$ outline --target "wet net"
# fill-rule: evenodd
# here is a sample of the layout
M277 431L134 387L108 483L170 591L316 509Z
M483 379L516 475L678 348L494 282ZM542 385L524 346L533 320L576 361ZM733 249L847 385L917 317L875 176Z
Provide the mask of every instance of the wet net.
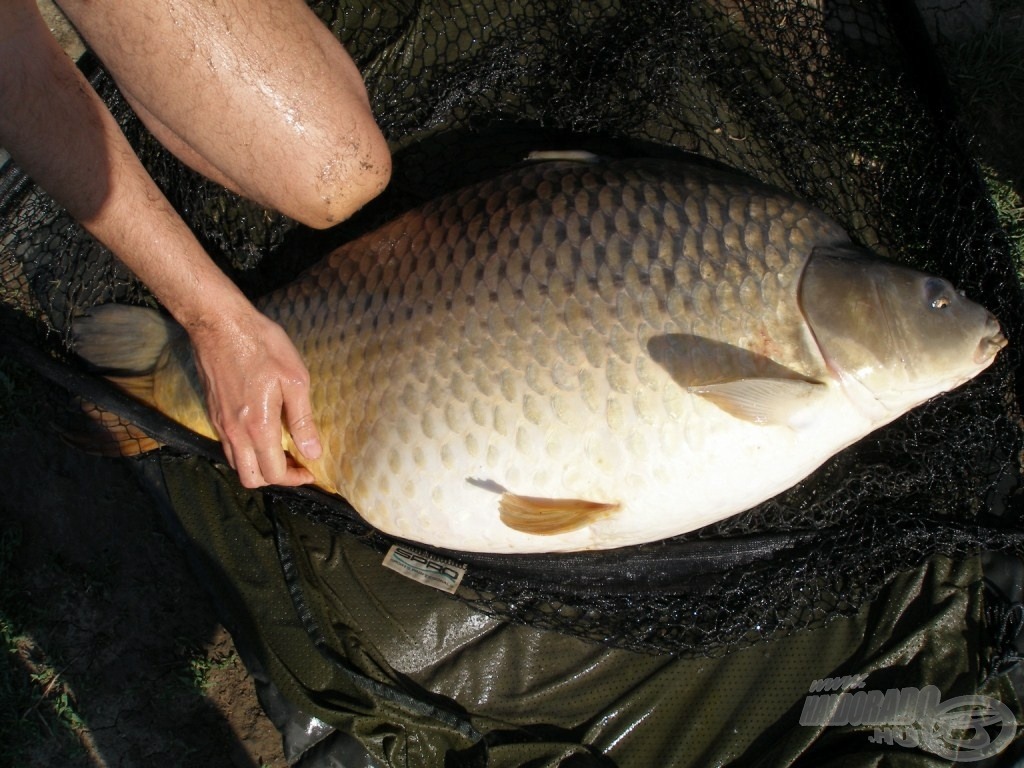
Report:
M573 149L620 156L677 156L688 152L726 164L809 200L840 222L855 240L889 257L945 276L998 316L1011 343L992 368L972 383L907 415L834 458L806 481L764 504L715 525L664 542L601 553L509 557L441 553L469 567L457 596L485 613L630 649L708 655L853 611L896 574L938 553L961 558L984 550L1024 554L1019 484L1022 437L1015 377L1024 312L1015 265L935 62L924 26L912 3L713 0L694 2L631 0L424 3L407 0L387 3L314 3L313 8L353 54L365 77L375 113L395 155L393 181L385 194L348 223L318 234L244 201L185 169L146 133L99 64L86 58L82 65L151 173L214 257L253 298L283 283L326 251L424 200L506 169L536 150ZM145 288L9 163L0 179L0 268L7 353L34 364L54 381L53 402L64 404L68 393L100 403L158 435L169 447L152 460L175 462L181 454L217 456L216 449L113 392L81 369L67 349L72 318L95 305L112 301L153 304ZM266 491L267 508L280 519L299 514L384 552L392 540L368 528L344 502L314 492Z

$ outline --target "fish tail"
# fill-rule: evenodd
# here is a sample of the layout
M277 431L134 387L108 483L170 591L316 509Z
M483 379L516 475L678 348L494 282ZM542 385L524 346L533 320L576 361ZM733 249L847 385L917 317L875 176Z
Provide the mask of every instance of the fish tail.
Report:
M79 356L94 369L131 396L148 405L155 406L154 385L157 366L169 344L183 332L175 323L157 310L136 306L109 304L94 308L86 315L76 319L73 331L74 347ZM65 439L80 448L104 455L137 455L158 448L160 443L146 435L140 428L93 403L82 402L82 410L90 419L90 428L75 434L64 434Z
M108 304L91 309L90 313L75 319L73 331L75 351L100 374L121 378L132 378L152 374L165 348L181 332L180 327L157 310L129 305Z

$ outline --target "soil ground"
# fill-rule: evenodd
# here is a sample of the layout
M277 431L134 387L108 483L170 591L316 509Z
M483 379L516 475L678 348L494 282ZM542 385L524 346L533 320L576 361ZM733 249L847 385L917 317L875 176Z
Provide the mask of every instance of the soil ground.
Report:
M108 766L122 768L168 766L256 768L285 766L279 735L258 706L252 683L234 650L231 638L217 620L206 595L194 579L154 505L123 461L88 456L63 444L46 426L18 416L0 428L0 535L5 539L7 563L0 566L0 621L6 616L11 631L10 678L23 695L0 695L1 720L14 739L0 739L0 764L19 768L61 766Z
M233 645L151 501L125 462L89 456L65 445L47 425L49 413L30 398L35 384L24 372L0 365L0 470L0 647L9 649L9 658L0 658L0 768L103 766L122 768L166 766L259 768L285 766L279 734L260 709L252 684ZM61 45L74 59L82 54L81 41L49 0L39 0L40 9ZM0 148L0 165L7 156Z

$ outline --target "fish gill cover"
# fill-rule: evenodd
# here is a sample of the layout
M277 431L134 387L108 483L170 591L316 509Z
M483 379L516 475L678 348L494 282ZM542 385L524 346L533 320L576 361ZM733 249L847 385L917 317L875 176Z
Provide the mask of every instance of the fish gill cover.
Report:
M313 3L314 9L347 46L363 70L375 113L395 154L395 175L387 193L350 222L327 233L312 233L221 190L182 167L147 134L97 63L82 64L153 175L210 251L253 298L285 282L309 261L419 202L506 169L534 150L583 149L609 155L672 156L689 153L736 168L817 205L842 224L854 240L885 256L944 276L998 316L1011 343L991 369L967 386L926 405L835 457L803 483L748 512L665 542L601 553L518 556L446 554L470 566L457 595L488 613L621 646L656 652L713 653L856 609L893 575L937 553L958 557L987 549L1024 553L1019 502L1021 431L1015 382L1024 309L1009 249L933 64L923 27L911 2L695 2L502 0L440 5L410 0L388 3ZM125 404L79 369L67 350L73 316L110 301L153 304L143 287L10 165L0 179L0 244L5 334L9 348L38 364L69 389L155 429L173 450L156 460L208 450L189 435ZM306 515L385 551L391 541L369 530L344 504L302 491L265 491L275 515Z

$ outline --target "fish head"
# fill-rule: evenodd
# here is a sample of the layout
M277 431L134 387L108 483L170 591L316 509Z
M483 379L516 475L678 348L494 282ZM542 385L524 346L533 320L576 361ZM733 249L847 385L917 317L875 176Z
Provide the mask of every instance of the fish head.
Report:
M828 368L852 400L879 421L891 419L938 394L957 387L987 368L1007 342L993 313L967 298L948 281L877 257L853 245L816 247L803 270L799 294L802 313Z

